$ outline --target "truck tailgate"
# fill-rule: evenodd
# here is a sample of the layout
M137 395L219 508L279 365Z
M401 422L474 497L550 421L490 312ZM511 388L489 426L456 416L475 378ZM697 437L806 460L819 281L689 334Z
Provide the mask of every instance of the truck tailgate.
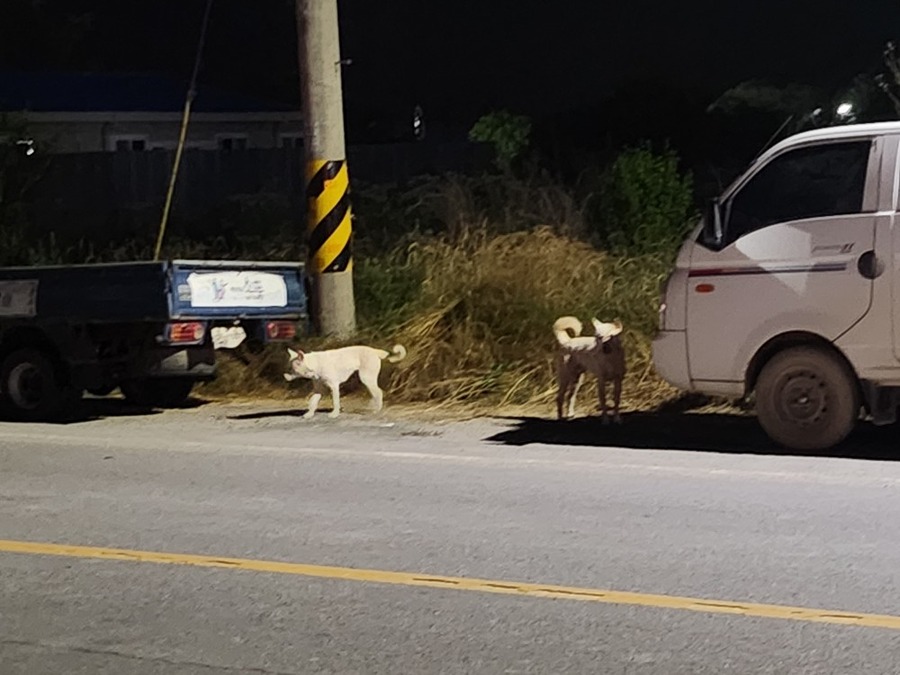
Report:
M169 270L171 287L170 310L171 317L177 319L253 318L300 319L307 317L307 296L304 284L304 267L302 263L290 263L239 261L202 261L176 260L171 262Z

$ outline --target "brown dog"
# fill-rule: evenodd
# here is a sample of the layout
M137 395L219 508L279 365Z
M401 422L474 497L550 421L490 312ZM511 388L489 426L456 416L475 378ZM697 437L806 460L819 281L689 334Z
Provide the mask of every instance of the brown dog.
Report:
M609 424L607 400L606 401L607 382L613 381L613 421L621 423L619 411L623 379L626 372L625 353L621 338L623 327L621 322L605 323L596 319L592 320L595 330L595 337L580 337L581 323L576 317L567 316L558 318L553 327L554 333L561 348L557 362L558 391L557 396L557 413L559 419L574 416L576 395L585 372L591 373L598 379L598 395L603 424ZM573 330L575 337L569 335L569 330ZM564 415L566 407L568 414Z

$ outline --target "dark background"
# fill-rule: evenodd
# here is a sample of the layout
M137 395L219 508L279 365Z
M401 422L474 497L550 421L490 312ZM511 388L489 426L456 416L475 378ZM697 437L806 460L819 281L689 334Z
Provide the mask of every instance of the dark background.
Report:
M548 157L603 151L643 138L670 142L689 164L720 160L723 151L743 160L779 126L777 117L744 120L737 130L711 118L706 108L727 89L749 79L811 85L833 94L859 74L878 72L885 43L900 34L900 4L894 0L684 0L632 0L618 3L584 0L554 3L543 0L384 0L339 0L343 55L353 63L343 69L348 142L369 143L411 139L413 106L424 108L429 137L438 140L463 138L479 115L501 108L532 117L536 140ZM191 71L205 0L2 0L0 12L0 70L37 69L163 72L186 80ZM200 82L299 106L294 0L215 0Z

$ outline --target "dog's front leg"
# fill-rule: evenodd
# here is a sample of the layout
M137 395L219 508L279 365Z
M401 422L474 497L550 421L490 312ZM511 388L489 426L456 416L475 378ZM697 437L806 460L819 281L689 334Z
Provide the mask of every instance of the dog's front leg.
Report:
M557 413L557 418L561 420L565 418L564 410L566 402L567 391L570 386L568 377L565 368L565 362L561 360L558 364L557 369L557 385L558 387L556 399Z
M332 411L327 415L331 418L337 418L340 414L340 397L339 384L329 382L328 385L330 389L332 401Z
M602 420L602 424L606 425L609 424L607 401L607 383L605 377L599 376L597 385L598 389L599 404Z
M620 407L620 402L622 390L622 379L618 378L615 378L613 384L613 419L616 424L621 424Z
M313 417L317 409L319 401L323 397L316 387L308 400L308 408L303 416L305 419L309 419Z
M556 399L557 411L557 416L559 420L564 419L564 413L563 413L565 401L566 391L566 384L564 381L560 380L558 387L557 395Z
M571 395L569 399L569 405L568 416L572 419L575 415L575 410L577 395L583 380L584 375L581 373L576 378L571 387Z

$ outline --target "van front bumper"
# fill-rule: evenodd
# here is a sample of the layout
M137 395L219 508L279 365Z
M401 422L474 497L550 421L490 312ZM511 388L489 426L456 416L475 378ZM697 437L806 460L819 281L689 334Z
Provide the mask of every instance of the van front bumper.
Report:
M686 391L691 391L692 385L689 370L687 347L686 331L660 331L652 343L652 355L654 367L658 375L676 388Z

